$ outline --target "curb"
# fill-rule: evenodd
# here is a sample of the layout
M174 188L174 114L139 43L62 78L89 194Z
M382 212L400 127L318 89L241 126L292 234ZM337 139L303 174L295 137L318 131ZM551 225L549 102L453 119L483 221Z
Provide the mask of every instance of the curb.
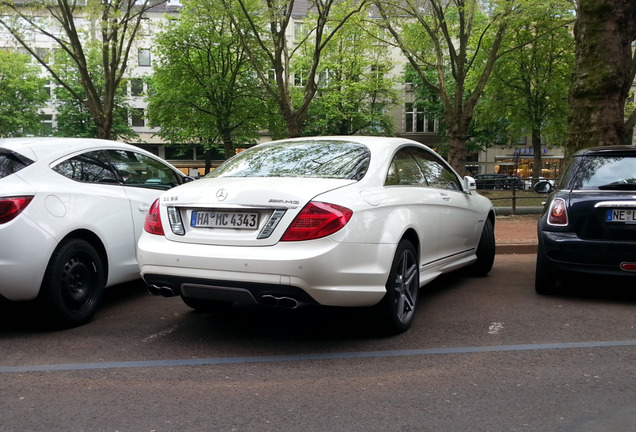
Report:
M495 251L496 255L509 254L537 254L538 244L495 244Z

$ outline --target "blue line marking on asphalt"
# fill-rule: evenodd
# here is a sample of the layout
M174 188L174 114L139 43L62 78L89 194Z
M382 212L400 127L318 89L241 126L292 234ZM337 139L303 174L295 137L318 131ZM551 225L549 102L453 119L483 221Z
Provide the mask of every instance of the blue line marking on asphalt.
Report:
M250 363L269 363L299 361L355 359L386 357L424 356L433 355L483 353L545 350L587 348L627 347L636 345L636 340L628 340L624 341L605 341L515 345L421 349L403 350L348 352L266 356L215 358L132 361L126 361L58 364L13 366L0 366L0 374L15 373L90 370L107 369L166 367L226 365Z

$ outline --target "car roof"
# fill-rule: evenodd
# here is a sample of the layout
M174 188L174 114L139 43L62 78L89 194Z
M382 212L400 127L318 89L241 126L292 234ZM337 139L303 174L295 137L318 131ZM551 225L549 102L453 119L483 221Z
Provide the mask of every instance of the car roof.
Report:
M46 137L27 137L25 138L4 138L0 139L0 148L4 148L25 156L33 160L39 160L45 158L51 160L82 150L87 150L105 148L133 150L146 153L146 151L132 145L115 141L101 139L87 138Z
M577 152L574 156L588 156L592 155L596 156L613 155L636 156L636 146L620 145L614 146L603 146L583 149Z

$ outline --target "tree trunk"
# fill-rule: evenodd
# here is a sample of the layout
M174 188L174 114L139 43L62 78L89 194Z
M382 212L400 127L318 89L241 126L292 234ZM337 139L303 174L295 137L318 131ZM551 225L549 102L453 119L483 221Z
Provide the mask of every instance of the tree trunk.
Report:
M457 171L460 176L466 176L466 143L467 139L465 134L454 134L449 137L449 144L448 163Z
M569 98L570 112L568 119L568 136L566 140L566 157L580 149L595 146L615 145L623 143L625 136L624 109L627 96L633 80L631 43L634 38L634 20L636 16L636 2L632 0L578 0L577 20L574 29L576 58Z
M542 173L542 153L541 132L538 128L533 128L531 136L532 145L533 153L533 159L532 180L531 184L534 186L538 180Z

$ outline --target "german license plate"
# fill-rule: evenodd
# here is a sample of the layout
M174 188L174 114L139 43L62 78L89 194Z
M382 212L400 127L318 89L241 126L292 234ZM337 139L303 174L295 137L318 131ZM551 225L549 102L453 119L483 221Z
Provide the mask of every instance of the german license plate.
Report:
M636 210L630 209L611 209L607 210L606 217L606 222L619 222L632 223L636 223Z
M217 228L230 228L255 230L258 226L258 213L254 212L211 211L192 211L190 226L194 227Z

